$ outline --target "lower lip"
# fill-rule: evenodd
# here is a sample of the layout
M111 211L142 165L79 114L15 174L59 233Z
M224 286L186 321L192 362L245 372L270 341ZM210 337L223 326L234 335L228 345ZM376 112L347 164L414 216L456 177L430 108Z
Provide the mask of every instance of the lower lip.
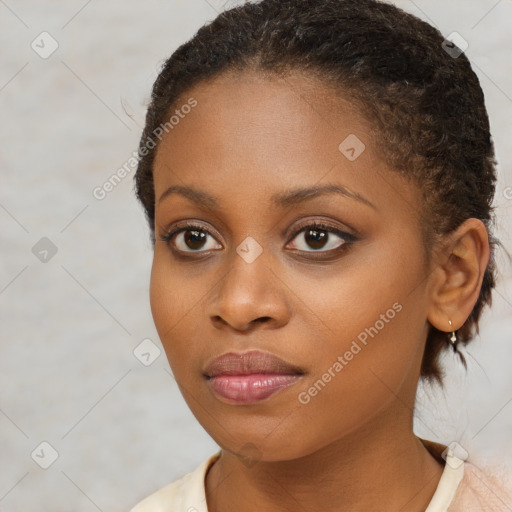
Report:
M207 379L211 388L218 397L229 403L237 403L244 404L253 403L264 399L283 389L293 385L300 377L300 375L266 374L252 374L248 375L220 375Z

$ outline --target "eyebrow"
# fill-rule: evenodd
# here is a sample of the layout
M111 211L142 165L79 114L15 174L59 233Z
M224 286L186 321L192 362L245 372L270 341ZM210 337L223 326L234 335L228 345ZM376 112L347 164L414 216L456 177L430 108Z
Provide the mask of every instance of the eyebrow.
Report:
M331 194L338 194L348 198L356 200L376 210L376 206L367 199L359 194L350 190L343 186L335 184L325 184L304 188L299 188L286 191L282 193L275 194L271 196L271 201L274 206L284 208L290 207L315 198L319 196ZM160 197L158 203L173 194L178 194L192 201L212 209L221 207L219 201L214 197L204 191L187 186L173 185L164 191Z

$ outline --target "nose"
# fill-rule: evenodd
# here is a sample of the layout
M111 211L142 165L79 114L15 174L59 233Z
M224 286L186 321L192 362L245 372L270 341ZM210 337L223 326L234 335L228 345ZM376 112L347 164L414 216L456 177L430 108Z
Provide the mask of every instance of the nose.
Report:
M237 331L247 332L256 328L261 324L266 328L273 329L283 326L289 321L290 309L286 290L288 289L273 269L266 265L263 254L250 264L236 254L228 271L221 280L209 302L209 315L215 328L221 329L230 328Z

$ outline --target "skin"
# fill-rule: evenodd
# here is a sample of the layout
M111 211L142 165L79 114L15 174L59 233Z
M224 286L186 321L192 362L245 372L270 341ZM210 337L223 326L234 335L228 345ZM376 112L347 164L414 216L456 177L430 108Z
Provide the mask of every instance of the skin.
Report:
M427 260L420 229L422 222L419 189L387 167L375 148L373 127L354 106L316 80L297 73L280 80L249 71L242 74L226 73L192 88L177 103L178 107L193 96L199 103L161 140L154 164L156 243L151 277L150 296L153 318L177 382L194 416L223 450L207 474L205 484L209 512L238 511L424 511L437 487L443 468L411 431L415 396L429 323L446 332L460 328L477 300L489 254L487 231L479 219L468 219ZM251 349L268 351L301 368L306 373L293 385L255 404L235 405L222 402L209 391L203 372L209 362L225 352ZM377 322L397 302L402 307L307 405L298 401L298 394L309 389L348 349L359 334ZM372 203L373 207L344 195L322 195L283 209L270 203L271 196L292 189L330 183L343 186ZM344 239L333 233L323 249L311 244L302 226L319 219L358 238L339 251ZM193 219L209 234L202 244L187 246L183 231L166 243L159 239L180 221ZM190 186L216 197L219 207L209 207L175 193L158 200L173 185ZM350 134L354 134L367 146L357 159L350 162L337 147ZM250 235L264 251L249 264L235 250Z

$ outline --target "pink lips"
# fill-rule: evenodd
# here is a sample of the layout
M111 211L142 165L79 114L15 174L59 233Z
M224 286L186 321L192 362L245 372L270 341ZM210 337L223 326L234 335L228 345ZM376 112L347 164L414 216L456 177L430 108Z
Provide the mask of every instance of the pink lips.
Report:
M218 398L229 403L239 403L243 404L252 403L266 398L280 390L293 384L305 373L299 368L294 366L271 354L255 350L243 353L227 353L215 359L205 370L205 375L211 388Z

